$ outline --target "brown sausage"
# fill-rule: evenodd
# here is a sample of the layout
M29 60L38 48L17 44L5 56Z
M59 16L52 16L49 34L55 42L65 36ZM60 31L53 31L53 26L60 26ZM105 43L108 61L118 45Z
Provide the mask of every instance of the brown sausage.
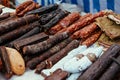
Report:
M57 34L50 38L42 42L40 42L36 44L30 45L23 47L23 53L26 54L30 54L28 55L33 54L35 54L39 52L39 53L48 49L57 43L69 37L68 33L64 32L64 33Z
M0 20L3 20L9 17L10 17L10 13L2 13L4 14L0 15Z
M37 20L38 20L38 16L34 15L30 15L26 16L18 18L13 19L8 21L9 22L4 23L0 23L0 34L13 30L16 28L17 28L24 25L28 24Z
M99 30L99 31L94 32L93 34L84 41L83 40L82 45L85 45L89 47L91 45L95 42L97 41L97 40L100 36L102 32L102 31Z
M36 73L40 73L42 69L46 68L50 68L61 59L68 54L68 52L75 48L79 46L79 41L78 40L74 40L70 43L64 48L60 51L58 52L54 55L50 57L46 60L42 62L38 65L37 64Z
M2 12L2 8L0 8L0 15Z
M68 72L64 71L60 70L62 69L57 69L57 70L53 72L50 76L46 77L45 80L65 80L67 78L68 74Z
M16 8L16 12L17 16L24 16L25 13L32 10L40 7L38 4L32 1L27 1L21 4L21 5ZM29 3L26 3L27 2ZM19 11L20 10L22 11Z
M0 44L2 44L8 42L17 38L29 31L34 28L39 26L39 23L37 21L28 25L23 26L12 31L0 36Z
M93 32L98 28L96 24L95 23L91 23L93 24L88 25L81 29L75 32L72 36L72 38L76 39L81 38L86 38Z
M42 61L48 58L53 55L57 52L58 52L62 49L73 40L70 38L67 39L62 42L57 44L48 50L43 53L38 57L36 57L32 59L29 61L28 60L27 67L29 67L31 69L35 69L36 68L36 64L37 65Z
M18 6L17 5L16 12L17 13L18 13L25 9L27 6L33 3L33 1L27 1L23 3Z

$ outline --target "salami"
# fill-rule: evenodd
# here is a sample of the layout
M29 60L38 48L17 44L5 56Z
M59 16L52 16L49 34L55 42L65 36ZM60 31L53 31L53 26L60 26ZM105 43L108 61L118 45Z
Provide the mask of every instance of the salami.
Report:
M93 32L98 28L96 24L94 23L93 23L89 25L84 27L84 28L81 29L75 32L72 36L72 38L76 39L81 38L86 38Z
M25 13L31 11L32 10L40 7L40 5L38 5L38 4L32 1L27 1L27 2L32 2L31 4L28 5L28 3L25 2L23 4L20 4L20 6L17 7L16 9L16 14L17 14L17 16L23 16ZM18 11L18 9L22 9L21 11ZM25 5L25 7L23 5ZM26 6L25 3L26 3ZM17 8L19 8L17 9ZM23 8L23 9L22 9Z
M74 27L74 24L79 23L77 22L81 21L86 18L91 16L93 14L89 14L89 13L85 15L80 17L78 20L71 25L69 27L73 25ZM61 30L56 33L59 33L66 32L67 30L67 28L65 28L61 29ZM60 25L56 25L56 27L58 26L62 26ZM62 27L57 27L60 28Z
M94 21L97 17L104 16L105 13L101 11L101 12L95 14L85 18L84 19L79 21L67 28L67 32L72 33L80 29Z
M61 30L62 29L66 27L67 27L80 18L80 17L79 13L75 12L74 12L70 14L64 18L60 21L59 22L59 23L50 29L49 32L50 34L54 34Z
M17 13L18 13L25 9L26 7L33 3L33 1L27 1L23 3L18 6L17 5L16 12Z
M99 31L94 32L91 36L86 39L84 39L86 40L82 42L82 45L85 45L89 47L91 45L97 41L97 40L100 36L102 32L103 31L97 30Z
M91 16L92 14L91 13L87 13L86 15L79 17L81 18L77 21L80 21L86 18Z

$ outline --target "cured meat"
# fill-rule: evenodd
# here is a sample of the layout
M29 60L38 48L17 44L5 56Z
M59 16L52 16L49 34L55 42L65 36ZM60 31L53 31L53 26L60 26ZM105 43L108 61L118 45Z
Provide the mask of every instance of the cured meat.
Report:
M39 27L35 27L35 28L26 33L18 38L14 40L7 44L5 45L8 46L13 47L13 44L19 40L29 37L36 34L40 32L40 28Z
M93 23L89 25L84 27L84 28L81 29L75 32L72 36L72 38L76 39L81 38L86 38L91 35L92 31L93 32L98 28L96 24L94 23Z
M54 55L50 57L46 60L42 62L38 65L37 64L36 73L40 73L42 69L46 68L50 68L61 59L68 54L68 52L75 48L79 46L79 41L78 40L74 40L70 43L64 48L60 51L58 52Z
M35 44L26 46L23 48L23 53L26 54L35 54L39 52L39 53L48 49L57 43L69 37L68 33L64 32L64 33L57 34L52 37L51 37L45 41Z
M75 24L80 21L81 21L86 18L91 16L93 14L87 14L83 16L82 16L75 22L71 25L70 26L74 25ZM67 31L67 28L64 28L59 31L56 33L61 33ZM57 25L55 26L59 26L61 25ZM61 27L60 26L60 28L61 28Z
M91 13L87 13L86 15L79 17L81 18L77 21L80 21L86 18L91 16L92 14Z
M60 19L64 18L67 14L68 15L69 12L65 11L63 11L61 10L54 18L50 20L47 24L41 26L44 28L45 32L46 31L56 24L59 20L60 22Z
M60 33L66 32L67 28L63 28L63 29L57 32L57 34Z
M82 28L87 25L94 21L97 17L104 16L105 13L101 11L101 12L95 14L85 18L83 20L79 21L72 25L67 28L67 32L71 33L71 34L76 31L80 29L81 28Z
M42 15L40 14L48 13L52 11L57 9L58 7L58 5L56 4L52 4L50 5L41 7L37 9L30 11L27 13L25 14L28 15L33 14L37 14Z
M33 3L33 1L27 1L23 3L18 6L17 5L16 12L17 13L18 13L25 9L26 7Z
M44 79L46 80L65 80L67 77L69 73L65 71L60 70L62 69L58 69L54 72L52 72L54 73L49 76Z
M6 23L10 20L13 20L17 18L18 17L14 14L10 14L10 17L7 18L0 21L0 25Z
M97 40L100 36L102 32L103 31L97 30L99 31L94 32L91 36L86 39L84 39L86 40L81 43L82 42L79 42L83 45L85 45L89 47L91 45L97 41Z
M59 22L59 23L50 29L49 32L50 34L54 34L61 30L62 29L69 26L70 25L74 22L79 19L80 15L78 14L80 13L74 12L70 14L64 18L60 21Z
M99 80L113 80L117 73L119 73L120 66L115 62L113 62L110 66L106 71L107 72L104 72L102 76L101 76ZM120 55L119 58L118 56L116 60L119 62L120 62Z
M42 61L46 59L51 56L57 52L58 52L63 48L69 43L73 40L69 38L60 43L51 48L47 51L43 53L38 57L36 57L31 60L27 63L27 67L29 67L31 69L35 69L36 65L37 65Z
M9 17L10 17L10 13L2 13L4 14L0 15L0 21L5 19Z
M48 38L49 38L49 36L43 32L44 33L40 33L30 37L19 40L13 43L15 48L18 50L21 50L23 46L29 45L34 43L42 41Z
M105 52L104 53L98 60L97 58L97 61L93 63L94 64L90 66L78 79L79 80L100 80L98 79L109 66L112 62L112 61L111 57L115 57L119 54L120 48L120 46L116 44L113 45Z
M34 28L39 26L39 22L35 21L37 22L32 23L28 25L23 26L12 31L5 34L1 36L0 37L0 44L2 44L17 38L18 37L24 34Z
M26 2L25 2L19 5L16 9L16 15L19 16L23 16L25 13L38 8L41 6L36 3L32 1L28 1ZM27 2L28 2L28 3L27 4ZM31 4L28 4L29 3ZM22 9L22 10L21 11L21 9Z
M40 19L39 20L40 24L45 25L47 23L58 14L60 14L58 13L62 10L59 8L55 10L49 13L48 13L41 15Z
M60 21L59 24L64 27L67 27L68 26L80 18L80 14L76 12L74 12L70 14Z
M6 48L3 46L1 46L0 49L0 54L3 66L5 69L5 74L6 78L10 78L13 74L11 67L10 59L9 58Z
M1 23L0 26L0 34L7 32L19 27L19 26L23 26L24 25L35 21L38 20L38 16L32 15L27 15L29 16L25 16L20 18L16 18L12 20L12 19L5 23Z

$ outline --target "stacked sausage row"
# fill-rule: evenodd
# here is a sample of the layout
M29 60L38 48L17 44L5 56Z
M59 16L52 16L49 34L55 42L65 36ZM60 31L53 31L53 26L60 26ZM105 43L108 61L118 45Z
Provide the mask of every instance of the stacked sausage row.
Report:
M19 51L24 59L27 68L34 69L36 68L36 73L41 73L42 70L48 68L50 68L60 60L67 55L68 55L68 51L69 52L80 45L85 45L88 47L95 43L101 34L102 32L95 23L95 19L102 16L106 15L106 12L102 11L97 13L93 15L91 14L87 14L83 16L82 16L77 12L69 13L71 12L65 11L59 8L59 5L55 4L41 7L37 4L31 1L27 1L29 2L26 2L17 7L16 12L16 14L13 14L6 17L3 15L0 16L1 20L0 21L0 45L14 48ZM8 66L10 70L11 69L10 66L7 65L3 61L8 62L4 60L2 60L2 64L7 67ZM7 57L1 54L2 59L4 59L4 57ZM18 17L19 16L24 16L22 17ZM0 68L2 66L1 64ZM1 49L2 51L2 46ZM10 71L5 71L8 72ZM24 8L23 6L24 4Z
M18 65L12 61L11 63L11 60L16 59L21 60L18 64L21 65L21 68L24 67L24 63L22 62L21 56L18 56L11 58L11 55L10 56L9 53L11 54L11 50L12 51L14 52L15 51L11 49L14 48L16 48L21 54L24 59L25 63L26 62L37 56L40 56L41 52L42 52L52 47L56 44L57 44L55 47L59 46L58 47L58 50L57 48L53 48L50 55L46 54L47 55L42 55L44 56L42 60L44 60L59 51L72 41L72 39L68 39L67 39L70 36L65 32L66 33L60 33L60 34L49 37L50 36L42 32L47 30L54 25L61 19L68 15L69 13L69 12L61 10L57 4L46 6L36 9L32 11L32 8L30 9L27 8L31 8L26 5L32 6L35 3L30 1L29 1L27 2L26 2L17 7L16 12L16 14L12 13L9 13L9 15L3 14L0 17L1 18L0 25L0 31L1 35L0 36L0 45L3 47L0 47L1 55L1 61L0 59L1 65L1 70L4 70L6 78L9 78L14 74L20 75L23 74L25 69L19 70L17 71L19 72L14 72L14 70L13 69L17 67L13 66L15 67L11 67L12 64ZM71 47L67 50L68 51L64 50L67 55L67 52L78 46L78 41L76 40L72 42L72 43L69 47ZM30 47L32 45L36 46L38 47L34 48L35 50L33 50L32 54L28 52L32 49L32 47L28 49L29 45ZM5 46L10 47L12 47L8 53ZM15 52L17 54L19 54L16 50ZM76 46L72 46L73 43ZM24 16L22 17L17 17L18 16ZM27 12L27 14L22 14L25 13ZM36 3L36 7L38 7L37 5ZM63 41L61 44L60 42L62 41ZM29 12L27 11L31 11L32 12ZM24 7L22 6L23 4L24 6ZM58 44L56 43L60 43L60 44ZM37 48L39 50L36 50ZM62 57L63 56L59 57L62 58ZM2 14L2 9L1 12ZM17 16L16 15L17 13ZM5 54L7 55L4 55ZM19 64L20 63L22 64Z
M59 20L58 24L51 28L49 31L50 34L55 34L64 32L68 32L72 39L81 39L80 44L89 46L93 44L99 37L101 33L101 31L98 27L94 22L97 17L104 16L105 14L106 13L102 11L93 15L91 14L87 14L83 16L78 16L80 18L77 18L77 14L78 13L72 13L70 14L66 17L60 21Z

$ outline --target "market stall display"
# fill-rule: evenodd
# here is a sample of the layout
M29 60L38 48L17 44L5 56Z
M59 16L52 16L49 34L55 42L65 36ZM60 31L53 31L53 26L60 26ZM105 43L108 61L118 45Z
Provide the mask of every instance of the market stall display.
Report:
M94 14L88 13L84 15L79 14L81 13L75 12L71 12L61 9L59 5L58 4L54 4L46 6L41 6L36 3L32 1L26 1L18 6L16 9L15 13L3 13L2 9L0 9L0 65L0 72L8 79L15 75L21 76L25 74L26 74L25 68L26 69L30 68L28 69L34 70L34 74L38 74L40 76L44 76L42 77L46 80L82 80L107 80L107 79L111 80L116 77L115 75L119 74L119 56L120 47L119 43L120 33L119 14L117 14L113 12L104 10Z

